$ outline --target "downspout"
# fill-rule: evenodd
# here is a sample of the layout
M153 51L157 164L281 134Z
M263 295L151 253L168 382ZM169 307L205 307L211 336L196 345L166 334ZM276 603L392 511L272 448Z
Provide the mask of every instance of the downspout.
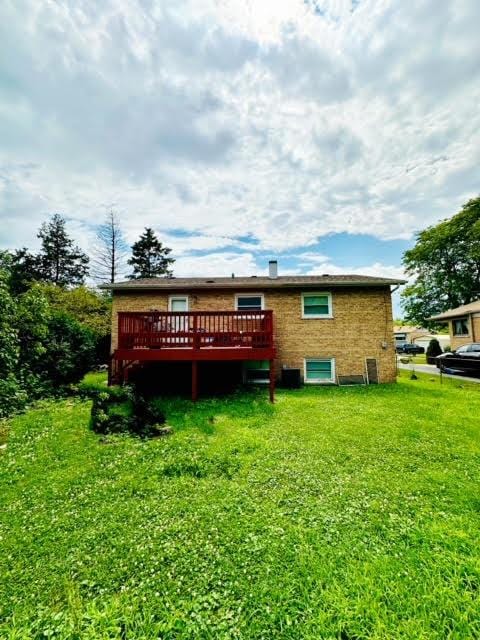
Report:
M470 314L470 322L472 338L472 342L476 342L475 335L475 331L474 318L473 314L474 313Z
M396 348L395 339L393 335L393 353L395 372L397 378L398 374L398 360L396 354ZM390 290L390 306L392 309L392 327L393 325L393 315L392 298L392 294L400 288L400 285L397 285L397 286Z

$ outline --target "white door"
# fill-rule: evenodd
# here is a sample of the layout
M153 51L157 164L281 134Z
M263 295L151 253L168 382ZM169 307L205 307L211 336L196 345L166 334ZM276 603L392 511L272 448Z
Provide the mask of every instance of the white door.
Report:
M188 311L188 296L171 296L169 299L169 311L174 312L184 312ZM176 316L172 319L171 328L173 332L184 331L188 329L188 321L186 317L182 316ZM183 337L178 337L173 340L174 343L183 343L187 341L187 338Z

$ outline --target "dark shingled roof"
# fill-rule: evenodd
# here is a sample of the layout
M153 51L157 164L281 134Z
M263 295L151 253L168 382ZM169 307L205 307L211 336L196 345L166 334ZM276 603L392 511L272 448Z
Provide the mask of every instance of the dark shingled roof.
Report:
M452 318L467 315L471 313L476 313L480 312L480 300L477 300L465 305L464 305L448 310L445 312L428 318L428 320L433 321L446 321Z
M198 289L253 289L312 288L333 287L374 287L404 284L405 280L359 275L330 275L326 274L319 276L279 276L275 278L264 276L238 277L192 277L188 278L166 277L139 279L101 285L101 288L117 291L139 290Z

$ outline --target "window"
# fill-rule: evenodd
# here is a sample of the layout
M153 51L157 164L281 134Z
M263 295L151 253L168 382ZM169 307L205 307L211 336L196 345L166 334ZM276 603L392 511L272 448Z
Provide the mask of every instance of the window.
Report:
M188 311L188 296L169 296L169 311L174 312L184 312Z
M304 375L305 383L331 383L335 382L335 362L333 358L327 359L305 359Z
M452 321L453 331L453 335L458 336L462 336L469 335L468 318L461 318Z
M475 343L471 345L470 346L469 351L472 352L480 352L480 343Z
M330 293L304 293L302 296L302 318L332 318L332 299Z
M245 382L250 383L259 383L264 384L269 382L269 360L263 361L249 361L245 362Z
M263 310L264 306L264 301L263 294L237 294L235 297L235 302L236 310L240 311Z

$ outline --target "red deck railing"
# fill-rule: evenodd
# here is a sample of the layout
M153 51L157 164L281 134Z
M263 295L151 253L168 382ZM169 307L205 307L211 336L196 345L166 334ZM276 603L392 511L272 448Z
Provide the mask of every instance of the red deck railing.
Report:
M191 349L195 350L206 349L238 348L267 349L273 347L273 311L263 311L177 312L119 312L118 317L118 349Z

